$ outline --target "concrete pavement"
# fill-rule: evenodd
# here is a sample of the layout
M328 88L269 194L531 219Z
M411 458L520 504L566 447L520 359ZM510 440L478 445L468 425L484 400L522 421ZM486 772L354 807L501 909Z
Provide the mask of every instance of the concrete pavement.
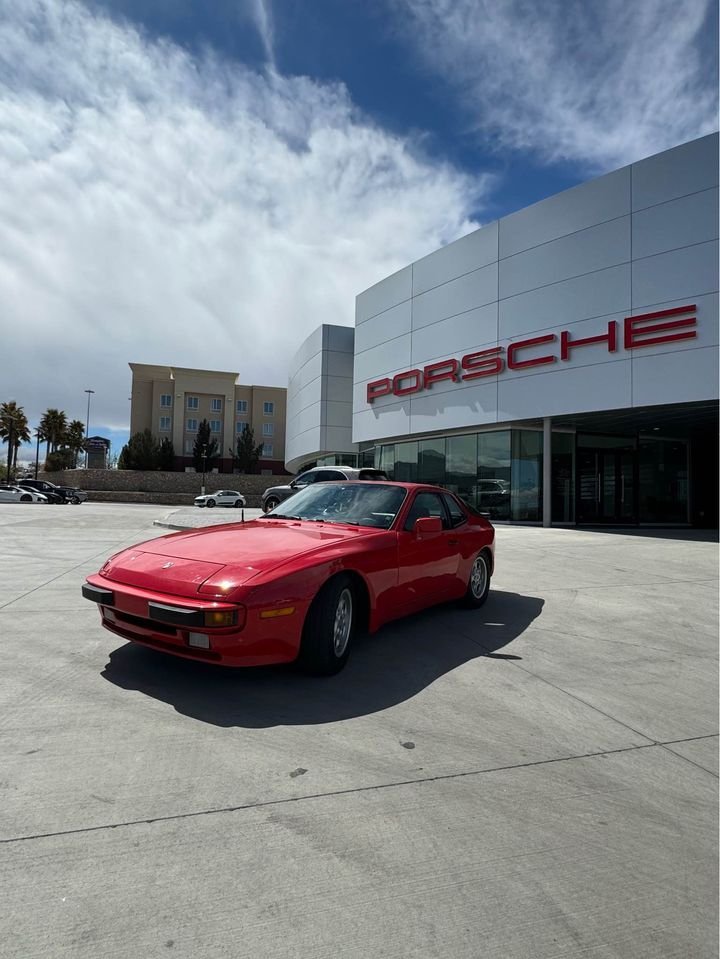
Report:
M491 957L497 959L568 957L709 957L717 955L717 544L700 534L657 531L655 535L500 527L493 593L481 612L445 607L399 622L358 643L347 670L331 680L308 679L288 669L232 671L176 660L125 643L100 628L96 609L80 597L80 584L112 551L168 531L152 524L179 510L143 505L87 503L80 507L0 506L0 634L6 661L0 675L0 875L4 892L0 923L0 957L320 957ZM182 510L215 522L237 519L231 510Z

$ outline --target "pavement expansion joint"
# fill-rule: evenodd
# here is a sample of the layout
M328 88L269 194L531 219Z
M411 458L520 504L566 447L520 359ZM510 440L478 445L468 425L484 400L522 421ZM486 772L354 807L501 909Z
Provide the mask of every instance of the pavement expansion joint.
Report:
M551 765L555 764L629 753L650 748L665 748L671 745L714 738L717 733L663 742L651 742L589 753L506 765L419 778L329 791L279 799L268 800L155 817L42 833L0 839L0 845L91 833L134 826L155 824L292 804L320 799L358 794L415 785L421 785L495 773ZM698 767L713 776L718 778L703 766ZM685 759L680 755L672 753L677 759ZM692 760L686 760L696 766Z

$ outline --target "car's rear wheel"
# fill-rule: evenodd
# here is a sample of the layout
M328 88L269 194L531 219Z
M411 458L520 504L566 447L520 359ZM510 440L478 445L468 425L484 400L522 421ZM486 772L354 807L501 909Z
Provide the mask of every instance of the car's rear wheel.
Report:
M217 502L213 499L208 499L205 505L209 508L215 507L216 503Z
M280 502L276 497L269 497L264 504L264 508L265 512L269 511L276 508Z
M312 604L305 623L298 662L302 668L311 674L327 676L336 674L344 667L349 657L356 626L356 599L352 583L347 575L339 575L330 580L319 592Z
M465 599L465 605L474 608L479 608L486 602L489 591L491 575L489 557L487 551L482 551L476 557L471 568Z
M239 508L243 506L244 505L242 500L238 499L233 504L235 508Z

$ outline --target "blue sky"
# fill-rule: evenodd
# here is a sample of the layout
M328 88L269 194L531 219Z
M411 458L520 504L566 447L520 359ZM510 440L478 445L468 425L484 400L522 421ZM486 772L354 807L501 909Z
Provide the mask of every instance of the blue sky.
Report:
M109 436L118 450L128 432L129 361L237 370L243 382L285 385L288 360L299 342L321 322L353 323L354 295L394 270L483 224L573 185L717 128L717 9L709 0L607 0L597 4L566 0L212 0L0 0L0 208L0 327L8 361L0 377L0 394L24 406L33 423L51 405L85 421L85 388L94 388L90 432Z

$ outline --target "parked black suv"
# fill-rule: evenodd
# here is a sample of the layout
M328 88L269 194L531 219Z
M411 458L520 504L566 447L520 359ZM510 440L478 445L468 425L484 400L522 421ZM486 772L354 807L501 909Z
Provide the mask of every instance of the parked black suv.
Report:
M300 489L312 483L320 482L350 480L388 480L386 473L382 470L371 468L359 468L340 466L333 467L315 467L301 473L287 485L274 486L266 489L262 496L262 508L265 513L273 509Z
M48 496L49 501L58 501L51 498L49 494L59 495L65 503L79 504L87 500L89 494L77 488L61 486L45 481L31 479L22 481L21 485L35 490Z

